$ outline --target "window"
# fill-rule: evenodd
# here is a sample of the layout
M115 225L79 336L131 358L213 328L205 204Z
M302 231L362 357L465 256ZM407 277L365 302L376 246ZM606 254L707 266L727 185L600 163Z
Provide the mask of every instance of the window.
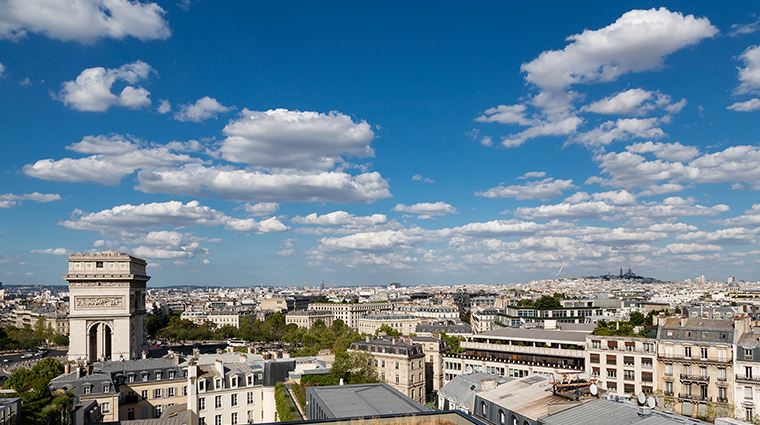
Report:
M248 386L252 386L253 384L253 377L252 375L248 375L247 378L247 384Z
M410 383L413 384L414 382L414 377L413 373L410 377Z
M644 344L643 342L643 352L648 353L653 353L654 351L654 343L649 342L645 342Z
M222 387L222 380L220 379L216 379L215 382L215 388L217 389L221 389Z
M625 356L623 362L625 366L634 366L634 357Z
M635 350L635 343L627 343L626 341L625 346L625 351L630 352L636 351Z
M103 387L103 393L107 393L110 392L110 388L111 388L110 384L104 384Z
M665 384L665 394L668 395L672 395L673 393L673 383L671 382L666 381Z
M236 377L231 377L231 386L233 387L237 387L238 378Z
M148 381L148 375L147 373L143 373L142 376L142 381L144 382Z
M381 363L381 367L385 368L383 367L387 366L385 364L385 360L382 360Z
M727 389L724 387L719 387L718 390L719 390L718 397L718 401L727 401Z
M231 425L237 425L238 423L238 413L232 413L231 416Z
M627 380L635 380L635 372L632 370L624 370L624 379Z
M753 351L750 349L746 349L744 350L745 354L745 360L752 360L753 358Z
M601 341L592 341L592 349L601 349ZM503 421L502 422L503 424Z
M200 417L199 420L199 425L207 425L205 419L205 417Z
M232 394L231 397L231 406L237 406L238 404L238 394Z
M154 418L158 418L161 416L162 412L162 407L164 407L160 405L156 405L155 407L154 405Z
M606 364L611 365L616 365L617 363L617 356L613 355L607 355L606 358Z
M148 399L148 390L143 390L142 389L141 394L142 399Z
M505 415L503 411L501 409L499 412L499 424L501 425L505 425Z
M255 415L254 411L250 410L247 413L248 418L247 421L250 425L251 424L255 423Z
M162 397L162 389L160 388L156 388L158 389L154 389L153 399L157 399Z
M395 362L395 369L399 369L399 362Z
M215 418L215 425L223 425L222 422L222 415L216 415Z
M205 410L206 408L206 399L204 398L199 398L199 410Z
M128 408L127 411L127 420L134 420L135 418L135 409L133 408Z
M624 384L624 393L629 394L631 394L635 392L635 385L633 384Z
M130 374L128 377L128 382L131 383L135 382L135 376L134 374Z
M217 409L222 407L222 396L215 396L215 408L217 408Z
M482 401L481 404L481 412L483 416L486 416L487 414L487 405L486 403Z
M752 379L752 367L750 366L745 366L745 375L746 379Z
M706 385L702 385L704 386L700 386L700 395L703 400L706 400L708 396L708 390Z
M395 381L397 384L400 383L400 379L398 374L396 374L395 377Z
M255 400L254 396L254 392L248 392L247 395L247 404L254 404L254 400Z
M691 347L687 346L688 347L684 347L684 357L687 358L691 358Z
M105 402L100 405L101 407L101 412L104 413L110 413L110 404L109 402Z
M721 381L726 381L726 368L718 368L718 380Z
M653 366L653 359L649 358L642 358L641 361L641 367L644 368L652 368Z
M162 378L162 374L163 376L162 372L156 372L156 380L161 380Z
M415 395L415 390L413 389L411 389L411 397L409 398L414 399Z
M705 377L707 377L707 368L703 366L701 367L700 368L700 376L704 378Z
M176 373L175 371L169 371L168 374L168 378L171 379L175 379Z
M607 372L607 377L610 378L616 378L617 376L617 374L616 369L608 369Z
M205 389L205 381L203 380L199 380L198 383L198 387L200 391L206 390Z
M175 387L171 387L167 389L168 393L167 392L167 397L172 397L176 396L176 389Z
M745 419L748 421L752 421L753 419L753 409L751 408L746 408L746 412Z
M753 398L752 395L752 387L747 386L747 387L744 388L744 398L747 399L751 400Z
M599 354L590 354L590 363L597 363L597 365L600 361L600 357Z
M181 389L181 396L187 396L187 388L186 386L182 386Z
M96 268L103 268L104 264L102 261L97 261L96 264Z
M700 350L701 354L701 359L707 359L708 357L708 350L706 347L702 347Z

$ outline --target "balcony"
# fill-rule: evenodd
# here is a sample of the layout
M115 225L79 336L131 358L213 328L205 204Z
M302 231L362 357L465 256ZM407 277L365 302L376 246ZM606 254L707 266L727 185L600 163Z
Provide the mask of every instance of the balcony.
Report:
M713 364L731 364L732 360L729 358L724 359L713 357L704 358L694 357L688 357L672 355L667 355L667 354L660 357L661 360L670 361L674 361L690 363Z
M709 383L710 379L710 376L692 375L681 374L680 377L681 381L700 382Z
M694 394L683 394L679 393L678 398L682 400L690 401L695 402L710 402L712 398L710 397L704 397L700 395Z
M743 382L748 383L760 384L760 377L755 377L737 374L735 376L735 380Z

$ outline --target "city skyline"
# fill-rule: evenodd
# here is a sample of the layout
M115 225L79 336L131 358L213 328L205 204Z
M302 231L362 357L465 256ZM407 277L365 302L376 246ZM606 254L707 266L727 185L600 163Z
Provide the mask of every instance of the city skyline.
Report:
M709 2L550 2L530 4L383 4L330 3L254 4L249 3L88 1L75 10L63 1L0 1L0 90L2 97L3 178L0 182L0 279L6 284L63 284L66 255L77 252L120 251L146 259L152 286L299 286L307 285L374 286L396 281L406 286L516 283L558 277L616 274L620 267L663 280L757 278L760 213L760 15L750 4L727 7Z

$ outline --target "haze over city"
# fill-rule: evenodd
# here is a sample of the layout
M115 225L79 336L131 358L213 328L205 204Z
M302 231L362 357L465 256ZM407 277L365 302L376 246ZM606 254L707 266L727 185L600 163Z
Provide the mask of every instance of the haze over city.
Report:
M506 284L559 277L617 274L621 267L662 280L741 278L756 281L760 216L760 18L755 4L663 1L610 2L389 3L134 2L115 0L105 13L104 1L83 2L76 10L59 1L0 0L0 137L3 143L0 186L0 280L6 284L64 284L65 257L74 252L119 251L147 259L151 285L276 286L316 285L355 286L400 282L406 285Z

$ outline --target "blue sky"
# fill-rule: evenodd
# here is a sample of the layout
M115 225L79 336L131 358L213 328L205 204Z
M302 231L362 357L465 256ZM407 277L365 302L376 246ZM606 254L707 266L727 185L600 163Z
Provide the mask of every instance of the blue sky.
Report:
M0 279L7 284L60 284L69 252L115 250L147 258L153 285L299 285L324 279L328 285L511 283L562 276L598 275L630 267L639 274L666 279L706 278L758 280L760 220L760 11L754 2L736 2L730 7L712 2L598 2L388 3L380 5L351 2L132 2L125 0L87 0L76 9L63 0L0 0L0 137L3 153L0 193Z

